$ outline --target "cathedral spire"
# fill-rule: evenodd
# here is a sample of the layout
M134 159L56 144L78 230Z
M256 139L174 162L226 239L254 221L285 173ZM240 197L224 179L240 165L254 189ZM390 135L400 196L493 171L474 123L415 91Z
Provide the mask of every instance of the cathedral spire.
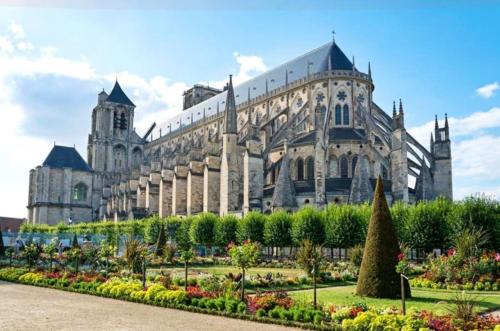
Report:
M227 95L225 109L225 119L224 117L225 122L224 133L231 134L237 134L237 119L235 99L233 86L232 81L232 75L229 75L229 81L227 91Z
M352 69L354 72L355 68L355 58L353 55L352 60Z
M394 100L393 103L393 118L395 118L397 113L396 112L396 105Z
M371 66L370 62L368 62L368 74L370 78L372 77Z
M402 101L403 100L399 99L399 113L402 114L404 113L403 108Z

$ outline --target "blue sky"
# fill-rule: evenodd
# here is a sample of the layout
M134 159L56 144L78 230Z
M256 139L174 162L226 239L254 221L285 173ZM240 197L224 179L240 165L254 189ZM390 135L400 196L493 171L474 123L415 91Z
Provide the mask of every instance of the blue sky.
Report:
M86 137L90 128L90 115L99 91L104 88L109 92L116 76L136 105L136 127L143 132L153 121L161 122L180 112L182 90L195 83L205 82L220 86L230 72L242 81L330 41L334 28L336 40L348 57L355 56L357 67L363 71L371 60L375 86L374 101L389 111L393 100L403 98L407 127L427 145L434 115L448 113L452 130L454 165L454 191L457 198L480 192L500 196L500 172L496 170L500 157L500 94L499 24L500 6L491 1L456 1L453 6L444 1L387 1L377 2L357 1L354 6L345 1L324 2L318 1L258 1L252 2L224 1L209 6L201 2L109 1L104 5L97 1L75 2L48 0L43 7L30 5L32 1L18 1L16 7L0 6L0 151L3 160L0 164L0 178L3 188L0 198L0 215L23 217L26 213L28 170L42 162L53 144L75 145L85 158Z

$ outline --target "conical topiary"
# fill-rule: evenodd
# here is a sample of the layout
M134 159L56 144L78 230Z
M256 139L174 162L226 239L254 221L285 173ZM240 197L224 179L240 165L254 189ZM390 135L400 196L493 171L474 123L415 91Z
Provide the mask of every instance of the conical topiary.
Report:
M401 296L400 276L396 271L396 266L398 262L399 247L396 233L393 224L383 189L382 179L378 176L372 207L372 212L370 221L360 270L357 285L357 294L363 296L383 298L397 298ZM406 293L408 298L410 295L409 286L405 286L407 289Z
M72 248L78 248L81 246L79 246L77 237L76 232L73 237L73 239L71 245Z
M164 225L165 224L161 223L159 232L158 239L156 245L156 255L159 256L163 256L164 254L164 249L166 245L166 238Z

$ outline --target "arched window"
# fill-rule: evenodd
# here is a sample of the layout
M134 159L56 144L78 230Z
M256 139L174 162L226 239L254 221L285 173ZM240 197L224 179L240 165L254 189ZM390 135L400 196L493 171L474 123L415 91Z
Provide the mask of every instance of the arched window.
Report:
M307 173L306 178L309 180L311 180L315 178L314 173L314 160L312 157L307 159L306 164Z
M142 152L140 148L139 147L135 147L132 152L132 166L133 168L137 168L140 166L142 159Z
M126 169L125 156L125 147L122 145L117 145L113 148L114 162L114 171L117 172L121 171L125 169Z
M349 125L349 107L346 103L343 107L343 125Z
M120 120L120 130L121 128L123 130L127 128L127 120L125 116L125 113L121 113Z
M381 163L380 167L381 165L381 173L382 179L388 179L388 173L387 168L383 165Z
M339 125L343 124L341 122L342 118L341 113L341 107L338 103L335 107L335 125Z
M352 159L352 176L350 177L354 177L355 170L358 159L357 155L356 157L355 155Z
M340 168L341 178L348 178L348 161L346 156L342 156L340 159Z
M332 178L337 177L338 175L338 161L336 157L332 157L329 163L329 177Z
M78 183L78 184L74 186L72 194L72 199L78 201L85 201L87 198L87 186L83 183Z
M297 161L297 177L296 175L297 180L304 180L304 162L303 160L299 158Z

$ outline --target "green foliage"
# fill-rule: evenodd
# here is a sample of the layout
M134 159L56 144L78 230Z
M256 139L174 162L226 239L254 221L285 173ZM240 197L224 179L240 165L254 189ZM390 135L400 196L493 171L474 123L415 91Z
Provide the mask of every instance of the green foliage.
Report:
M173 216L166 218L166 231L168 239L172 240L175 239L177 230L179 227L182 221L177 217Z
M358 206L352 205L338 205L334 204L327 207L324 212L325 228L325 243L328 247L337 248L349 248L364 242L366 234L366 230L368 219L365 219L367 213L363 213L363 209Z
M310 207L307 207L300 210L294 214L291 232L292 238L294 242L297 246L301 244L303 240L310 240L313 245L320 245L324 243L325 235L324 226L322 218L322 213L314 208Z
M291 231L292 219L291 215L283 211L277 211L266 218L264 229L264 238L266 245L274 247L283 247L291 245L292 242L291 237Z
M36 264L40 256L41 251L39 247L33 243L31 243L26 245L23 252L24 258L25 258L28 265L30 272L32 267L32 266Z
M500 227L500 201L484 197L471 197L455 204L453 209L449 216L450 223L454 234L456 234L461 232L466 229L475 229L482 230L488 235L488 239L482 247L491 249L500 250Z
M155 244L158 240L159 235L162 229L162 225L164 225L164 223L162 219L156 216L154 216L145 220L145 234L144 238L147 243L150 244Z
M225 247L232 242L236 242L237 237L236 236L237 231L238 227L238 219L233 215L228 214L223 217L219 217L216 223L215 228L215 244L221 247Z
M140 273L142 269L142 265L147 253L147 247L139 241L135 239L129 238L125 243L125 249L124 256L127 262L128 267L131 272L136 273Z
M243 219L239 221L238 225L237 234L237 238L240 243L246 240L263 243L265 216L260 213L254 212L249 212Z
M165 229L165 225L162 223L161 222L157 241L156 243L156 247L155 252L157 256L163 256L164 252L164 247L165 249L167 239L166 238Z
M449 241L450 234L447 220L447 216L451 205L449 201L443 198L437 200L423 203L419 202L415 207L411 208L406 222L405 231L406 242L410 247L423 249L427 252L431 252L433 248L441 248L446 247Z
M316 247L310 240L306 239L302 243L298 251L296 256L297 262L302 268L308 276L313 276L318 277L324 269L325 265L325 260L320 247Z
M364 251L364 247L361 245L357 245L350 249L349 250L349 258L350 262L356 267L359 268L361 265Z
M197 244L204 245L209 247L214 244L215 225L217 221L218 217L214 214L210 213L203 213L196 216L191 223L190 232L190 236L192 241Z
M488 239L485 232L483 230L473 229L475 228L468 229L464 228L459 232L453 240L453 246L456 251L456 256L460 262L464 262L469 259L473 258L477 258L481 255L482 251L482 247L486 246L488 242Z
M192 242L190 235L190 228L192 219L190 218L185 218L180 224L177 229L175 238L177 247L179 251L187 250L191 249L193 243Z
M399 247L398 242L385 196L381 179L379 176L377 183L372 206L372 213L369 225L362 262L359 274L356 291L358 295L364 296L384 298L396 298L400 296L400 277L396 271L396 266L398 262Z
M72 240L71 245L72 248L78 248L80 247L78 242L77 235L76 233L75 233Z

